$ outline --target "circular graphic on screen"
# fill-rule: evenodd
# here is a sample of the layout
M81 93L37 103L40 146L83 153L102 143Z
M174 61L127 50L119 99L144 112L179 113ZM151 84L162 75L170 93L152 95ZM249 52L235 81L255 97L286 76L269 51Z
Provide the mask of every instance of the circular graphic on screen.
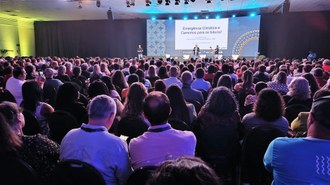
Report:
M242 52L244 47L250 42L254 40L258 40L259 38L259 30L252 30L243 34L237 39L235 43L232 51L232 55L238 55L240 56Z

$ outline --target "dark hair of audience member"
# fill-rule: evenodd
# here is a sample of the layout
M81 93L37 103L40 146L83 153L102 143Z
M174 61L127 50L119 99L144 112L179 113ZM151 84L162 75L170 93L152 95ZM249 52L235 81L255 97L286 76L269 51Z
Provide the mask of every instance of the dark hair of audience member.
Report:
M129 86L135 82L139 82L139 76L136 74L132 74L128 76L127 82Z
M285 84L287 83L287 76L285 72L281 71L278 73L277 72L276 80L278 83Z
M140 83L145 84L145 76L144 71L143 71L140 69L139 68L136 72L136 74L137 74L139 78L139 82L142 82Z
M155 83L154 87L154 91L158 91L164 93L166 92L166 86L163 80L159 79L160 80L156 80Z
M135 118L138 117L142 117L143 109L143 101L144 99L147 95L147 91L145 87L142 83L138 82L134 82L129 88L127 96L125 100L124 107L121 117L123 118L126 117L131 117Z
M311 92L311 96L313 96L316 91L320 89L320 88L315 78L312 74L308 73L306 73L301 76L304 77L309 83L310 88Z
M108 76L102 76L101 79L101 81L105 83L109 91L109 92L113 90L116 90L114 86L110 77Z
M284 114L284 110L285 104L283 99L281 95L276 91L272 89L268 88L261 90L258 96L255 104L253 110L257 117L264 120L269 121L274 121L278 119Z
M170 102L166 94L156 91L152 91L154 92L149 93L145 99L143 103L143 108L144 114L149 121L151 125L158 125L163 124L167 122L169 117L171 108L170 107Z
M22 94L23 98L22 107L26 110L28 110L33 113L36 111L36 107L38 106L38 103L42 101L42 94L43 92L39 84L35 81L28 81L24 83L22 87Z
M221 71L217 71L214 76L212 83L212 87L214 88L217 87L219 78L223 75L223 72Z
M127 88L128 86L125 79L123 72L119 70L115 71L112 77L112 80L113 86L114 84L117 89L118 93L121 93L122 89Z
M167 73L167 70L165 66L161 66L158 71L158 77L159 75L160 79L164 79L169 77Z
M202 79L200 78L203 78L205 73L203 69L202 68L198 68L197 70L196 68L196 74L195 72L196 78Z
M170 101L170 105L172 110L169 118L176 119L183 121L188 124L190 124L189 111L184 98L181 88L176 85L171 85L166 91L166 95L167 95Z
M255 88L256 94L259 94L260 91L268 87L267 83L263 82L264 81L260 81L256 83Z
M208 97L205 104L202 108L200 114L203 112L207 112L218 116L231 116L236 112L238 112L238 103L235 98L235 96L232 91L231 91L226 87L218 87L214 89L213 89L211 93Z
M211 74L216 72L217 71L217 67L215 65L212 64L208 67L207 72L209 74Z
M175 160L170 160L165 162L154 172L149 180L148 179L147 185L220 185L222 184L219 178L213 169L207 165L204 161L198 158L187 157L183 157Z
M0 115L0 154L1 156L6 155L11 155L21 146L22 142L20 139L20 137L13 131L11 127L7 122L3 114L3 112L1 112Z
M326 96L330 96L330 91L326 89L318 89L320 90L316 91L313 97L313 101L314 100L318 98Z
M111 96L110 95L109 89L107 87L105 83L100 80L95 80L97 81L92 82L89 87L88 90L88 94L90 99L91 99L97 96L98 95L102 95L102 94Z
M233 85L232 78L227 74L225 74L221 76L218 81L217 86L218 87L222 86L225 87L226 87L231 90L233 89Z
M13 70L13 77L17 78L21 75L23 74L23 69L25 68L21 67L15 67Z
M242 88L244 89L242 90L248 90L252 87L253 83L253 73L249 70L245 70L247 71L244 71L242 78L243 84Z
M55 105L55 109L58 110L68 107L65 107L76 101L79 99L79 95L78 88L71 82L65 82L64 84L60 86L57 93Z

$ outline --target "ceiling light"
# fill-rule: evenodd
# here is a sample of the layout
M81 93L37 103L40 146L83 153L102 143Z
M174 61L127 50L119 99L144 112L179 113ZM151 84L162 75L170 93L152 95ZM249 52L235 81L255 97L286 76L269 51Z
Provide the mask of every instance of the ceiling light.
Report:
M150 0L146 0L145 3L146 1L146 6L150 6L151 2Z
M206 3L211 3L211 0L206 0Z
M165 0L165 5L168 6L170 5L170 0Z
M195 0L190 0L191 2L195 2Z
M158 5L159 4L162 4L163 1L161 0L157 0Z
M185 0L184 4L186 5L189 4L189 0Z
M130 4L131 6L135 6L135 0L131 0Z
M130 7L130 1L128 0L126 0L126 6L129 7Z
M98 8L102 5L101 4L100 0L98 0L96 1L96 5Z
M175 5L179 5L180 1L181 0L175 0Z

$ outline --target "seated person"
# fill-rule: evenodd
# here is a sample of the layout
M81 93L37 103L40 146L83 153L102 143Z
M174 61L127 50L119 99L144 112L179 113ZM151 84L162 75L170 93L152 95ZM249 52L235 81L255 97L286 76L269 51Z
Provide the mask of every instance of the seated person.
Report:
M170 114L171 113L170 102L167 96L163 93L155 91L150 93L146 98L143 105L145 117L148 119L151 125L146 132L142 135L138 137L131 140L129 146L129 150L133 169L137 169L144 166L157 166L166 160L175 159L179 157L188 156L194 156L195 152L196 142L196 137L192 132L188 131L181 131L173 129L167 122Z

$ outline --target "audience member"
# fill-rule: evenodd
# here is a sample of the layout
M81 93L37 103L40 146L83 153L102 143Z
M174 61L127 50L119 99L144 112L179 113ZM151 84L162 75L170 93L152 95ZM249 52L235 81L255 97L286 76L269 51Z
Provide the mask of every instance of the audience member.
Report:
M173 129L167 122L170 114L171 113L170 102L167 96L160 92L151 92L145 99L143 107L144 114L149 121L151 125L146 133L140 136L131 140L129 147L130 155L133 169L137 169L144 166L158 166L166 160L175 159L179 157L188 156L194 156L196 144L196 139L193 133L189 131L181 131Z
M54 73L53 69L49 68L46 68L45 71L45 75L46 79L44 85L45 86L49 86L55 89L56 93L57 92L59 88L59 87L64 83L57 79L54 79Z
M179 73L178 70L179 69L175 66L171 66L169 73L169 75L170 77L166 79L164 79L164 82L167 88L171 85L174 84L179 85L177 86L182 87L182 83L177 77Z
M23 100L22 93L22 87L25 81L26 75L25 69L21 67L15 67L13 71L13 76L8 79L6 83L6 88L15 98L17 105L20 105Z
M88 124L84 124L79 128L71 130L63 139L61 144L60 159L63 160L72 159L84 161L94 166L102 174L107 185L125 185L127 179L131 173L131 170L128 155L127 146L124 141L108 132L115 118L116 112L116 105L113 99L105 95L99 95L92 99L88 106L88 113L89 119Z
M192 103L197 102L201 105L205 104L204 103L203 93L197 90L192 88L191 85L193 81L193 77L191 72L187 71L186 71L181 75L182 83L183 83L182 90L184 97L186 101Z
M270 143L264 157L264 164L266 169L273 174L274 178L273 184L330 184L329 171L329 164L326 162L329 157L330 149L329 145L330 135L330 96L326 96L314 100L312 106L311 112L308 119L307 126L307 138L277 138Z
M211 86L210 82L206 81L203 79L204 75L204 70L202 68L198 68L196 71L195 76L196 74L196 79L192 82L191 86L193 89L202 90L206 92L208 92L208 91L211 87Z

